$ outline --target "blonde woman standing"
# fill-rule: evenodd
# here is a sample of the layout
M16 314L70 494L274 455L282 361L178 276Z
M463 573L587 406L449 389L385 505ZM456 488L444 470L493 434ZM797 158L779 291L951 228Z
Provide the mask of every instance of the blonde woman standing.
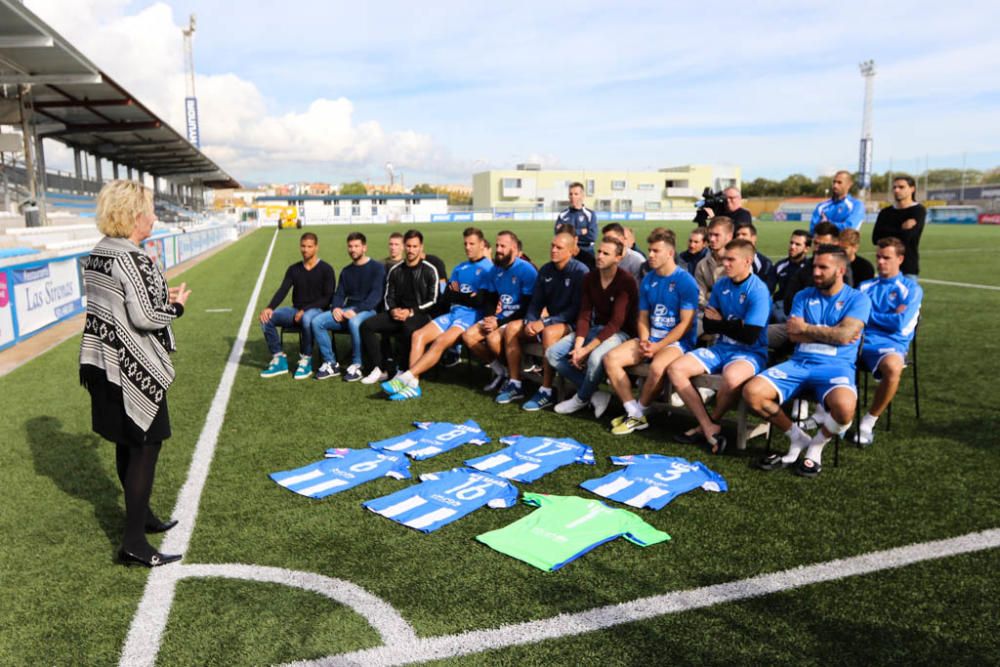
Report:
M176 521L162 522L148 507L161 443L171 435L166 393L176 376L168 353L175 351L175 340L170 324L181 315L190 292L185 285L168 289L164 276L140 244L150 236L155 219L152 191L136 181L117 180L107 183L99 193L97 203L97 226L104 236L83 263L87 310L80 354L80 379L91 395L93 431L115 444L117 470L125 495L126 523L118 560L123 564L153 567L179 560L182 556L161 554L147 542L146 532L164 532L176 525Z

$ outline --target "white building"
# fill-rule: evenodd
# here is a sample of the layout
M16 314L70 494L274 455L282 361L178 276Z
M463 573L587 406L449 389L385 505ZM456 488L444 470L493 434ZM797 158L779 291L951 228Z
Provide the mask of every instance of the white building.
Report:
M411 223L432 221L432 216L449 213L447 195L385 194L368 195L333 195L313 196L307 195L263 196L256 199L260 222L266 223L276 223L284 207L295 206L303 226L325 224L378 223Z

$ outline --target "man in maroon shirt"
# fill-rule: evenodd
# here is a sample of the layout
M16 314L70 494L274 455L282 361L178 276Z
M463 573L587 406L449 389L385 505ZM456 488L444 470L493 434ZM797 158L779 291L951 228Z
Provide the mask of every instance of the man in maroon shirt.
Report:
M546 355L549 362L557 371L576 385L578 391L572 397L557 404L554 411L561 414L571 414L591 404L598 419L604 413L610 401L610 394L596 389L605 377L603 358L609 351L635 335L638 312L638 288L635 279L628 273L618 269L625 250L621 239L605 236L599 245L595 259L595 270L588 273L583 282L581 304L575 332L569 334L547 350Z

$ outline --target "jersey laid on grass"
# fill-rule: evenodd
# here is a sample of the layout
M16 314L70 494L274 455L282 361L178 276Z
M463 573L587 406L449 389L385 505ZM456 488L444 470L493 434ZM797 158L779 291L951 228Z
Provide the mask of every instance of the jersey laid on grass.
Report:
M516 504L519 490L508 481L498 477L466 468L456 468L449 471L420 475L421 483L386 496L365 502L363 506L372 511L406 526L429 533L468 514L485 505L494 508L508 508Z
M682 458L650 454L611 457L612 463L626 467L603 477L585 481L579 486L596 494L633 507L659 510L678 496L699 487L709 491L721 492L729 490L723 477L700 462L692 463Z
M365 482L385 476L401 479L410 478L409 463L405 456L369 449L328 449L326 453L327 459L300 468L269 474L270 478L280 485L298 494L319 499L354 487Z
M757 276L753 274L737 285L727 276L723 276L713 285L708 304L721 313L723 320L742 320L745 325L758 326L761 330L755 343L748 345L724 335L719 336L719 341L736 346L754 348L766 357L768 340L767 331L767 324L770 316L771 300L767 285Z
M506 527L479 535L476 539L496 550L547 571L556 570L602 544L622 536L634 544L643 547L669 540L670 535L654 528L629 511L611 508L599 501L584 498L527 493L522 498L526 504L538 506L538 510Z
M871 309L871 301L864 293L845 284L840 291L833 295L825 295L817 287L810 287L802 290L795 295L789 317L800 317L808 324L835 327L848 317L859 320L863 323L868 322ZM857 357L857 350L860 344L860 339L847 344L839 345L818 342L798 343L792 356L796 360L816 360L834 364L843 364L853 368Z
M495 265L489 275L489 288L499 295L498 311L495 315L501 319L508 317L517 312L521 305L525 305L530 302L537 276L537 270L532 264L521 258L516 258L510 267Z
M527 437L516 435L501 439L500 442L509 446L494 453L466 461L466 465L479 470L488 472L503 478L521 482L532 482L560 467L575 463L594 465L594 456L591 448L571 438Z
M490 439L474 420L469 420L462 424L456 424L444 422L413 422L418 429L402 435L368 443L371 448L394 452L404 453L415 460L423 460L466 444L475 444L480 445L490 442Z
M650 338L659 340L667 336L680 321L682 310L696 311L698 307L698 287L694 277L678 266L673 273L665 277L653 272L646 275L641 282L639 290L639 310L648 312L650 327ZM688 349L694 349L696 342L696 326L694 321L680 341Z

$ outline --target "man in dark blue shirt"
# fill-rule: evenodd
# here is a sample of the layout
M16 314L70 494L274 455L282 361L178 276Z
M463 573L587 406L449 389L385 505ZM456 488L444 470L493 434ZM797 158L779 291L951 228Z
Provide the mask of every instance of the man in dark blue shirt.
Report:
M539 270L528 309L523 320L509 321L504 332L504 344L510 378L496 398L496 403L505 404L524 397L521 381L522 342L540 339L543 349L543 380L541 388L523 407L526 411L537 411L553 405L552 388L555 372L544 358L544 352L572 331L577 317L582 296L582 283L587 270L585 265L572 257L577 243L570 233L560 232L554 236L550 246L550 261Z
M322 364L315 376L317 380L329 379L340 374L341 370L336 361L335 352L328 331L349 331L352 343L352 363L346 370L344 380L350 382L361 380L362 348L360 329L363 322L373 315L380 300L385 271L384 264L367 257L367 243L365 235L354 231L347 236L347 250L352 262L341 271L339 284L334 295L331 309L315 317L311 324L313 336L317 343L322 359Z
M259 318L267 345L272 357L270 364L260 375L264 377L273 377L288 373L287 358L282 350L278 327L300 326L302 330L300 338L300 358L294 375L295 379L306 379L312 375L312 360L313 344L311 321L329 307L335 288L336 277L333 268L318 257L318 237L308 231L300 237L300 252L303 260L288 267L282 282L266 308L260 314ZM290 289L292 293L292 306L279 307Z
M591 270L594 266L594 244L597 240L598 232L596 213L584 206L584 186L578 182L574 182L569 187L569 198L570 206L561 212L554 223L554 233L558 233L561 225L571 225L575 231L579 255L575 258L584 263Z

